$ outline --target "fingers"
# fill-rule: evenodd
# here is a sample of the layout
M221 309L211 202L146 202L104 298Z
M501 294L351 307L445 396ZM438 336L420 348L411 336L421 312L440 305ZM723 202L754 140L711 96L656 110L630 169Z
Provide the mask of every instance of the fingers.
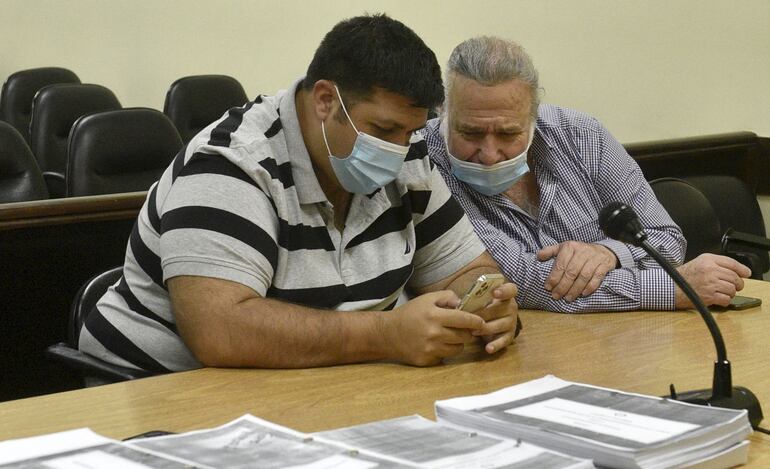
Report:
M561 244L556 244L558 245L547 246L539 251L538 251L537 255L537 259L542 262L550 259L557 255L559 251Z
M440 308L444 308L453 309L458 307L460 303L460 299L453 291L449 290L442 290L440 291L428 293L424 295L427 300L431 302L436 306Z
M554 299L559 299L568 288L562 286L563 292L557 294L554 290L561 284L571 262L575 251L569 243L565 243L559 251L554 262L549 276L546 280L545 285L546 290L553 291ZM572 281L578 275L573 271L568 275L572 275ZM582 263L579 267L582 268ZM554 296L558 295L558 298Z
M715 270L715 277L720 281L724 283L729 284L731 288L735 291L739 291L743 289L744 285L744 280L735 272L731 270L723 268L719 268Z
M589 258L584 251L574 253L565 269L561 278L557 285L552 290L552 297L556 300L563 298L568 301L575 299L578 295L586 286L593 277L593 273L595 269L595 263L589 262Z
M611 269L605 265L601 264L597 266L597 267L590 281L586 285L582 292L580 292L580 296L588 296L594 293L600 286L607 274Z
M706 301L708 307L709 306L714 305L718 305L724 307L728 306L732 299L734 295L727 295L722 293L716 292L712 297L710 301Z
M514 315L516 315L518 311L518 306L515 299L505 300L496 300L492 304L488 306L475 311L473 314L480 316L485 321L491 321L498 318Z
M484 319L478 315L473 313L469 313L461 310L453 309L436 309L434 313L434 318L441 326L450 328L472 330L478 330L482 328L484 324Z
M500 335L496 337L492 340L487 343L485 347L485 351L489 354L497 353L498 351L502 350L512 344L514 340L514 332L512 331Z
M750 268L732 258L725 256L706 253L699 256L691 262L697 261L708 264L711 263L715 264L720 267L728 269L734 272L742 278L749 278L752 273Z
M495 289L493 293L493 297L498 300L507 300L515 298L518 293L518 289L516 285L512 283L506 283Z
M509 315L504 317L498 318L487 322L478 330L473 332L473 335L478 336L492 336L504 333L511 332L515 329L516 319L516 315Z
M590 258L584 265L578 277L564 296L566 301L572 301L580 296L586 296L595 292L610 269L597 258Z
M561 244L549 275L545 282L545 288L552 293L551 297L555 300L565 299L567 301L572 301L581 296L587 296L592 294L598 289L608 272L614 268L617 262L615 254L609 249L602 245L590 244L574 241L569 241Z
M750 277L751 273L750 268L731 258L726 256L713 255L714 263L721 267L728 269L734 272L740 276L746 278Z

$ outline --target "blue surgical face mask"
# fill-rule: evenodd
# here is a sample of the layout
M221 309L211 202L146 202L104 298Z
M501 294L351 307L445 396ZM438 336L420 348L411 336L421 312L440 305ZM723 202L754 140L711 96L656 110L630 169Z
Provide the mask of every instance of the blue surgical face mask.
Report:
M534 137L534 123L530 129L530 135L527 146L521 154L513 158L489 166L461 160L453 156L449 151L447 119L442 122L445 142L453 175L470 186L475 190L487 196L499 194L505 191L528 172L527 153Z
M338 180L345 190L352 193L369 194L391 182L397 178L410 146L403 146L382 140L359 131L352 122L339 93L339 91L335 85L344 112L357 134L351 154L347 157L339 157L332 155L327 140L323 121L321 122L323 138L326 145L332 167Z

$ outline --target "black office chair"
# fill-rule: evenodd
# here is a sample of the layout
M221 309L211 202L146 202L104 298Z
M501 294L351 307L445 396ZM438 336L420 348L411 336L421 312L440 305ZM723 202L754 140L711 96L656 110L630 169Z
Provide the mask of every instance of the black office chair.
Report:
M48 199L48 191L37 163L22 135L10 124L0 121L0 203L18 202L44 199Z
M708 199L701 191L691 184L683 180L675 178L661 178L649 182L658 199L674 220L681 228L688 243L685 262L689 261L703 253L710 253L726 255L742 263L750 268L752 272L751 278L762 279L762 265L757 255L753 251L762 252L761 248L752 249L742 246L724 250L729 245L723 244L723 235L729 230L723 230L718 216Z
M31 148L42 171L52 197L61 197L65 195L65 176L67 161L67 146L70 130L77 119L86 114L108 110L120 109L121 105L114 93L103 86L92 84L60 84L43 87L34 98L30 128L31 136Z
M702 192L709 201L718 217L723 233L729 229L765 238L766 233L764 220L755 193L743 180L731 175L697 175L682 178ZM739 261L743 262L752 269L752 278L762 278L762 274L770 270L770 257L767 250L758 248L746 247L741 247L739 254L746 258L736 257Z
M0 119L14 126L22 135L26 143L30 144L30 124L33 99L36 93L45 86L58 83L80 83L78 76L68 69L55 67L45 67L19 71L9 76L4 83L0 95Z
M168 116L177 128L185 144L204 128L221 117L229 108L243 106L249 100L241 84L234 78L224 75L198 75L184 77L177 80L171 85L166 95L163 112Z
M182 141L175 127L165 115L156 110L145 108L130 108L118 110L102 112L81 117L72 127L67 154L66 177L66 193L67 197L127 192L147 190L162 174L182 146Z
M689 261L703 253L719 253L722 232L720 223L714 210L707 198L696 188L683 180L675 178L661 178L650 181L650 185L659 201L667 211L673 220L681 228L687 243L685 262Z
M77 292L70 311L67 341L50 346L46 351L49 356L55 360L78 372L83 378L86 385L97 381L101 384L131 380L156 375L157 373L114 365L82 352L78 350L79 335L83 324L99 300L109 287L119 281L122 275L122 267L116 267L100 274L88 280Z

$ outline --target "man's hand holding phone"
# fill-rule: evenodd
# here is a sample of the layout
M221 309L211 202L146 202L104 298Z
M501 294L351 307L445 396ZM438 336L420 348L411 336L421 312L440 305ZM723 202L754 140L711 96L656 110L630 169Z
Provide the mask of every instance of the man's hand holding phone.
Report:
M458 309L476 314L486 321L480 330L475 331L474 335L482 337L486 343L485 350L491 354L503 349L512 343L517 333L518 311L518 306L515 299L517 288L513 283L505 283L504 277L499 274L487 274L480 276L462 299Z

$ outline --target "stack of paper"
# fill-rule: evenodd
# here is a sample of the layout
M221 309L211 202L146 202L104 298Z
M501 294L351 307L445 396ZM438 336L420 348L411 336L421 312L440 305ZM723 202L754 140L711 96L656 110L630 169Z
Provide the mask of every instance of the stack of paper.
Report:
M309 435L292 430L249 415L245 416L216 428L125 442L109 440L84 429L0 443L0 469L35 469L39 468L70 469L147 469L220 468L371 469L411 468L501 469L588 469L594 467L591 461L562 455L523 443L456 430L417 416L406 417Z
M436 402L436 414L439 421L496 435L520 439L546 448L575 456L594 459L595 465L620 468L654 468L679 467L729 468L746 462L748 453L747 436L752 432L746 410L734 410L700 406L654 397L620 392L615 390L568 382L551 376L539 379L484 395L464 397Z
M317 439L345 445L360 452L379 456L409 467L439 468L488 469L498 468L513 469L553 468L566 469L586 469L595 467L591 461L563 455L521 442L498 437L481 435L476 432L451 428L416 415L394 419L369 423L315 434Z

